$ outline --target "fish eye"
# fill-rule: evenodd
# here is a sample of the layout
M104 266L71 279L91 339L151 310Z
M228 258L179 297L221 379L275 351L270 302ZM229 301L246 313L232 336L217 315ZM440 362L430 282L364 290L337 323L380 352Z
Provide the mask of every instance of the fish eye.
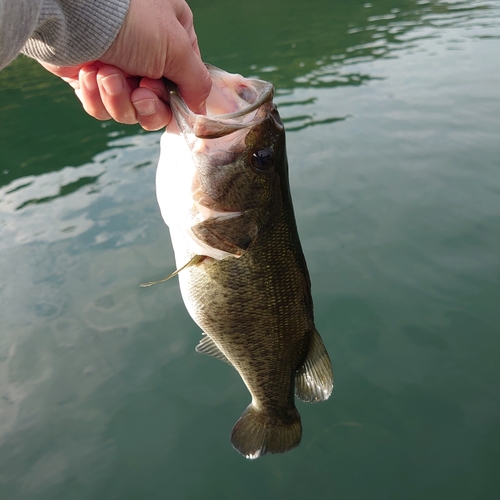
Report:
M270 147L266 147L252 154L252 158L251 158L253 166L258 170L265 171L271 168L274 164L274 160L273 149Z

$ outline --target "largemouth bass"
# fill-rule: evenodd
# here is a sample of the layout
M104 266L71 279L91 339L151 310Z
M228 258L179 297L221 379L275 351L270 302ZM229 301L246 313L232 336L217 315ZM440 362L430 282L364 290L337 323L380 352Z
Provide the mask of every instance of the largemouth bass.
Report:
M314 323L310 281L296 226L289 185L284 128L273 100L274 87L268 82L230 74L207 64L213 80L213 89L207 102L207 115L196 115L189 110L174 85L168 82L169 102L174 118L163 136L156 181L158 201L162 215L170 230L178 272L183 299L190 315L204 332L196 350L227 362L237 370L251 394L252 401L232 430L231 441L235 449L248 458L256 458L267 453L283 453L298 445L302 434L301 419L295 405L294 394L303 401L314 402L326 400L331 395L333 380L330 359Z

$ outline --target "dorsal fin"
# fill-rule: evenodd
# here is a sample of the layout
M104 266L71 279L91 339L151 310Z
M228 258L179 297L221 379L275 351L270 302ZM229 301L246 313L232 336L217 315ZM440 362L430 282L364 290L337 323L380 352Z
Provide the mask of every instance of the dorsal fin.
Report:
M333 376L331 364L328 354L321 338L317 331L313 330L309 351L305 361L296 373L295 382L295 393L297 397L303 401L312 403L322 401L328 399L333 389Z
M232 367L232 364L226 356L222 352L215 343L208 335L204 334L198 345L196 346L195 350L200 353L217 358L231 365Z

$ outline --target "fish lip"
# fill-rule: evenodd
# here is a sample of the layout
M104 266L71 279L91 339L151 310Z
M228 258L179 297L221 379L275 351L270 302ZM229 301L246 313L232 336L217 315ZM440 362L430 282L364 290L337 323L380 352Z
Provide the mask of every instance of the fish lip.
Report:
M177 85L169 80L165 80L169 95L169 103L174 117L181 131L185 134L193 134L195 137L204 139L211 138L218 138L232 133L238 130L249 128L262 122L266 116L259 116L248 122L240 123L232 121L241 118L258 109L265 104L272 101L274 96L274 87L271 83L258 79L254 79L246 78L245 81L250 82L258 93L257 99L246 107L238 111L231 113L216 115L203 115L197 114L190 110L180 95ZM204 63L212 77L217 76L217 73L226 74L226 72L210 64Z
M257 109L267 102L272 101L274 96L274 86L269 82L254 78L245 78L245 80L252 83L258 89L260 89L260 93L256 101L247 107L237 112L225 114L216 115L216 120L219 121L234 119L245 115ZM204 63L211 75L215 75L218 73L226 74L226 72L208 63ZM209 118L214 119L211 115Z

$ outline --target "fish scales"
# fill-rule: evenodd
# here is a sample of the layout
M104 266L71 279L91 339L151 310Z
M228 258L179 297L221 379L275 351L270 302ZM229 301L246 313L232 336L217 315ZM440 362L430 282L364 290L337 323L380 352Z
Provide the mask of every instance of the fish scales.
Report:
M275 231L279 237L261 239L252 250L238 259L227 258L221 261L205 262L198 266L187 269L181 279L190 282L188 299L207 310L209 314L196 313L200 327L213 339L220 349L237 369L245 369L247 364L254 365L255 371L249 370L245 378L252 388L252 392L259 401L271 401L275 399L274 393L278 392L286 405L290 404L290 392L293 396L293 375L305 358L314 326L311 313L307 282L299 267L281 264L283 258L289 261L298 260L293 247L289 242L290 237L285 223L281 221ZM275 391L276 378L268 373L279 374L290 391ZM262 273L261 267L273 269L273 273ZM292 351L286 349L292 342L297 348ZM265 374L257 368L265 366ZM302 289L302 293L295 293L296 288ZM270 384L270 390L265 391Z
M286 452L300 443L302 432L300 416L295 405L295 396L307 402L323 401L329 397L334 385L330 359L314 324L310 281L296 226L289 186L284 128L272 99L273 87L267 82L229 74L207 64L212 77L214 89L207 102L207 116L193 114L182 100L175 86L169 82L170 104L175 119L162 138L162 149L157 174L157 196L162 215L170 229L183 299L190 314L204 332L196 351L216 357L234 366L251 393L252 401L234 427L231 436L232 445L247 458L256 458L265 454Z

